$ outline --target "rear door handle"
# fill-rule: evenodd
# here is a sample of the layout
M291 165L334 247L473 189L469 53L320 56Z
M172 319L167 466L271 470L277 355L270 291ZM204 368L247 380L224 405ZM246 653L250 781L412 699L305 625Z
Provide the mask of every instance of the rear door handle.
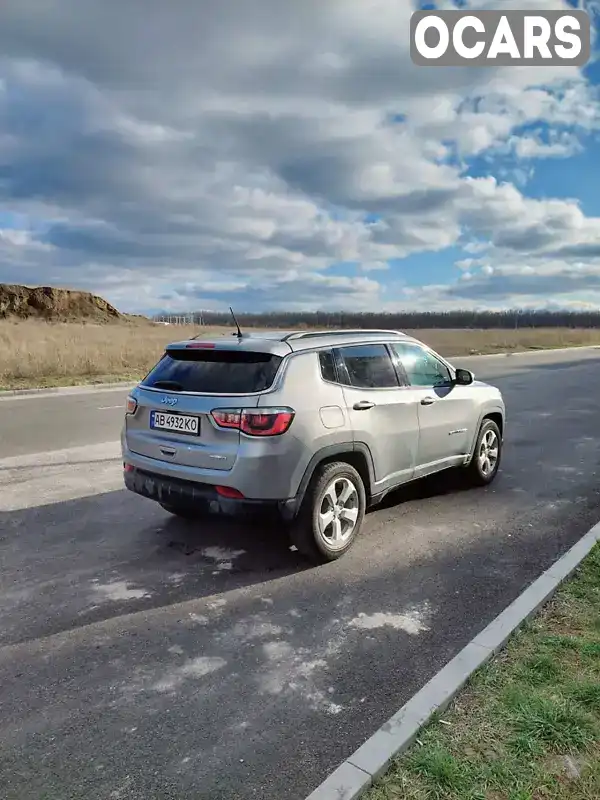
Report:
M353 406L353 409L357 411L368 410L372 409L376 404L370 401L363 400L363 401L356 402Z
M421 400L421 405L431 405L436 402L436 398L429 396L425 397Z

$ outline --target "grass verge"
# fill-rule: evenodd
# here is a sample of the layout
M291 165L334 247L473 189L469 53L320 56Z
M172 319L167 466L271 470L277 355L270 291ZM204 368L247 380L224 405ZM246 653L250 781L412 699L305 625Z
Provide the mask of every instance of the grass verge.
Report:
M37 320L19 321L0 320L0 390L125 380L134 382L144 376L160 356L166 344L175 339L184 339L197 334L200 330L196 327L143 324L117 324L49 323ZM600 344L600 329L525 328L518 330L482 330L438 329L413 331L414 335L447 357ZM231 332L231 328L205 329L206 335Z
M540 614L515 633L502 653L476 673L443 716L438 716L421 732L418 742L394 763L390 770L366 795L364 800L598 800L600 796L600 545L596 546L575 574L560 590Z
M160 356L169 341L197 334L199 330L174 326L170 327L147 324L129 324L51 323L35 320L22 321L0 321L0 390L38 388L119 381L135 382L145 375ZM221 329L210 329L210 334Z

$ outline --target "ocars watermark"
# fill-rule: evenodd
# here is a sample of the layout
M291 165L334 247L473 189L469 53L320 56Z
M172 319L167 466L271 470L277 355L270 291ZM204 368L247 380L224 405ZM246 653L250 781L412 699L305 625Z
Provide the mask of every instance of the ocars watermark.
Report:
M412 61L419 66L508 66L513 65L552 66L568 64L579 67L589 62L591 47L591 30L590 17L586 11L573 9L568 11L549 11L534 13L516 10L503 12L495 10L466 11L456 10L432 11L417 11L412 15L410 25L410 52Z

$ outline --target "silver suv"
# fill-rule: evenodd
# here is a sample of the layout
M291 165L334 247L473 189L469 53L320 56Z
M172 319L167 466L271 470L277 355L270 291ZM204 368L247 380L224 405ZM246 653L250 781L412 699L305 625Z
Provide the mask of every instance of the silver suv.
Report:
M504 432L505 406L499 389L475 380L472 372L456 368L421 342L401 332L386 330L269 332L177 342L169 345L161 359L128 397L122 436L125 485L128 489L158 502L168 512L190 518L203 509L232 514L271 507L287 522L291 537L298 550L317 564L343 556L356 539L367 508L380 502L388 492L410 481L450 468L460 468L473 485L488 485L495 477L499 467Z

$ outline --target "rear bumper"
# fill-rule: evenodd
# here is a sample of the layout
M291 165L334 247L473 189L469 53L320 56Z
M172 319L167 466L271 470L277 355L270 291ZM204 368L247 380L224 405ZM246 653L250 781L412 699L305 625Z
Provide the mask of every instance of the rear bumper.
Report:
M195 482L167 476L138 468L133 465L123 472L125 487L130 491L165 505L178 504L188 507L196 507L208 513L237 517L249 517L275 513L284 519L290 520L294 518L298 505L295 498L284 500L269 500L233 499L219 495L214 485Z

